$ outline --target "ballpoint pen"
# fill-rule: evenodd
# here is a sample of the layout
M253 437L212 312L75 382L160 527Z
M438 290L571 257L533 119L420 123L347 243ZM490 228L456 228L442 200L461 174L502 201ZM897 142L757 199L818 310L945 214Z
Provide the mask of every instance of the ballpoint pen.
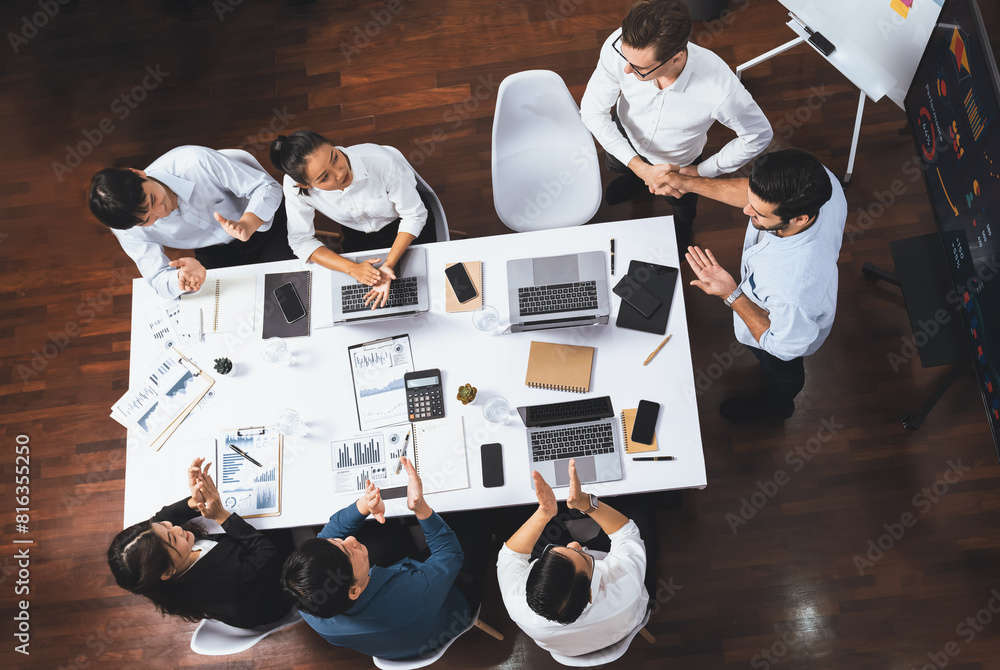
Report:
M243 451L236 446L230 443L229 447L238 454L258 467L262 467L261 463L260 463Z
M401 459L406 456L408 443L410 436L410 431L408 431L406 436L404 442L403 450L397 462L397 465L394 474L399 474L402 468L402 464Z
M615 276L615 239L611 237L610 244L610 258L611 276Z
M633 457L632 461L673 461L677 459L672 456L658 456L656 457Z

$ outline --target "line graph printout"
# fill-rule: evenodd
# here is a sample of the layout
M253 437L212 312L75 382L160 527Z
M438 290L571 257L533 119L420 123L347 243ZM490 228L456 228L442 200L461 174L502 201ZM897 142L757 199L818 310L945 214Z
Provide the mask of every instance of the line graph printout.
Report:
M217 445L217 457L219 477L217 485L222 502L226 510L236 513L245 518L280 515L281 449L280 435L274 427L257 427L221 432ZM234 445L260 464L259 466L231 449L229 445Z
M404 374L414 370L408 334L351 346L348 351L355 390L360 430L365 431L404 422L408 419L404 381Z
M396 476L395 471L404 447L406 433L410 427L408 423L396 426L387 427L383 430L331 442L331 464L334 474L334 483L335 493L355 493L364 491L368 478L379 488L405 487L408 479L404 469ZM408 446L412 451L412 437Z

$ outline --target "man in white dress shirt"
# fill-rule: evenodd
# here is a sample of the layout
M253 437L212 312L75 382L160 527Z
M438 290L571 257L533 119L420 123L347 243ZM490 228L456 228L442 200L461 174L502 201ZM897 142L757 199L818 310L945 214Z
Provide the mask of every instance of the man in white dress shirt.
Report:
M557 514L557 502L552 490L538 472L532 473L539 505L537 510L500 549L497 566L500 591L511 619L543 649L569 656L578 656L601 649L621 640L641 622L646 613L649 597L644 581L647 564L646 550L636 523L594 496L582 492L574 461L570 460L570 487L566 502L567 506L590 516L610 538L610 551L604 555L584 549L578 541L563 546L547 544L535 561L530 559L543 532L549 537L547 526Z
M718 263L710 250L690 246L685 257L699 278L690 283L719 298L732 310L736 337L755 355L769 379L767 387L756 393L732 397L723 402L719 412L730 422L742 424L785 420L795 412L794 399L805 385L804 358L818 350L830 333L836 312L839 255L847 216L847 203L839 180L809 152L791 149L766 154L755 161L748 179L711 179L684 175L674 171L665 173L658 181L657 192L673 194L696 193L741 208L750 218L744 240L739 283Z
M89 194L89 205L94 217L111 228L124 250L135 262L140 272L160 296L168 299L201 287L207 269L295 258L288 245L281 187L270 175L209 148L189 145L176 148L157 159L144 170L110 168L99 171L92 179ZM194 249L196 256L170 261L163 248Z
M589 81L581 104L582 120L605 150L607 169L624 174L608 186L605 199L611 205L626 201L646 187L652 189L658 164L679 164L683 174L714 177L737 170L766 149L774 133L762 111L723 60L710 51L689 42L693 23L685 0L639 0L631 6L619 30L612 33L602 46L598 66ZM688 194L681 198L665 197L674 209L674 223L680 250L687 247L697 207L697 194ZM709 129L717 120L738 135L713 155L701 160Z

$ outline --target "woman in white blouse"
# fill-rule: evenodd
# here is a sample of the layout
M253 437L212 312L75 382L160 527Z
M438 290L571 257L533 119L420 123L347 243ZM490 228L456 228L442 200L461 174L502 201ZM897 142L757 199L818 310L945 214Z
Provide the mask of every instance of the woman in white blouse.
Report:
M410 244L435 241L433 221L416 188L416 179L409 165L388 148L373 144L361 144L347 148L335 146L320 134L306 129L279 137L271 144L270 155L273 165L284 173L283 186L287 211L289 244L296 256L327 268L349 274L358 281L373 287L365 298L374 308L385 304L396 265ZM315 237L314 216L317 210L342 226L343 250L347 253L391 247L381 266L375 267L383 259L373 258L356 263L328 249Z

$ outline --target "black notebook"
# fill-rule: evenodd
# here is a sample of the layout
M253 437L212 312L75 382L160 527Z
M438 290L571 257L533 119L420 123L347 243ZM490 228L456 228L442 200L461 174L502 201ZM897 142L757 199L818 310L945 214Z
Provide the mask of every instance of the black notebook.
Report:
M264 314L262 338L266 339L273 337L289 337L306 336L310 335L311 305L311 271L300 271L296 272L266 274L264 280ZM302 318L292 323L288 323L283 314L274 295L274 290L290 281L295 287L305 309L306 315Z
M663 335L666 331L670 308L678 274L678 269L634 260L630 262L628 273L630 277L662 302L661 308L656 310L648 320L638 310L621 300L616 325L620 327Z

